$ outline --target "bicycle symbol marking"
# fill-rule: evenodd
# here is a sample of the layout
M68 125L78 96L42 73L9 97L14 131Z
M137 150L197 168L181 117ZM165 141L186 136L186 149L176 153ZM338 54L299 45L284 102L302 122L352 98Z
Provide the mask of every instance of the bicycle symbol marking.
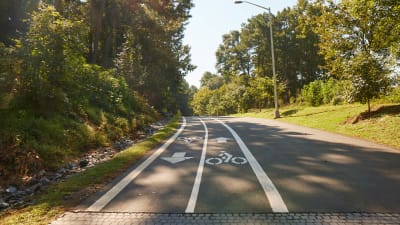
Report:
M216 157L208 158L205 162L210 165L218 165L224 163L232 163L238 165L242 165L247 163L248 162L246 158L242 157L235 157L231 154L228 153L222 150L218 156L220 157Z
M190 144L191 143L194 141L203 139L200 137L178 137L177 140L179 141L183 141Z

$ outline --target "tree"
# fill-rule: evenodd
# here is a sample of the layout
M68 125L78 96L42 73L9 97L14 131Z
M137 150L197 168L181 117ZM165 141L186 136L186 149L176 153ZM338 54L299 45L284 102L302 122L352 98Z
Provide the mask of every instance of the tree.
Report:
M252 78L250 82L250 86L248 88L253 100L256 107L259 108L260 112L263 107L265 107L270 100L273 99L273 82L271 78L255 77L256 78Z
M276 24L276 32L275 36L277 61L277 70L281 77L281 82L287 83L287 89L285 95L287 102L290 97L296 97L302 87L307 84L317 79L321 79L325 71L320 68L324 65L324 58L319 53L319 49L318 44L320 40L318 34L314 31L315 22L322 12L322 7L316 2L310 2L306 0L300 0L294 7L285 9L281 12L278 12L277 16L274 20Z
M397 1L384 1L368 0L364 1L348 0L343 0L338 4L330 3L321 16L317 31L321 37L320 48L327 62L326 67L331 76L349 80L353 83L355 89L353 96L359 101L368 103L368 111L370 111L370 100L374 97L378 97L380 93L384 93L388 86L390 85L389 78L388 58L390 57L390 50L400 42L399 36L400 28L399 24L400 20L400 3Z
M2 42L7 46L13 45L14 43L13 39L17 38L19 34L26 32L27 28L26 24L24 24L23 20L28 19L31 12L35 10L38 6L39 0L16 0L12 1L0 1L0 42Z
M209 107L208 108L209 103L209 99L210 99L213 93L214 92L210 90L206 87L202 88L194 95L192 102L191 100L191 106L195 115L206 115L210 114L208 113Z
M72 21L63 17L57 12L53 6L41 3L37 12L32 14L29 30L26 35L18 46L22 65L21 76L19 82L19 95L26 100L21 103L37 107L37 109L47 111L56 110L63 110L69 100L68 94L71 90L69 86L74 84L74 77L78 69L84 61L83 57L85 50L85 43L81 41L84 40L85 28L80 21Z
M212 72L207 71L205 72L204 72L200 80L200 86L202 87L207 86L208 81L212 78L216 76L217 76L217 75L210 73Z
M216 52L216 57L217 61L216 66L218 73L224 77L225 81L230 81L232 77L242 75L244 74L249 75L251 74L251 69L252 69L250 61L250 54L246 51L245 46L241 45L240 35L240 31L232 31L228 34L223 35L223 43L221 44Z
M302 87L316 79L321 79L326 71L321 68L324 64L324 57L319 54L319 48L318 44L320 40L319 36L314 29L315 22L322 13L323 8L319 1L310 2L306 0L300 0L297 5L291 8L287 8L277 14L272 21L276 58L276 66L278 83L283 83L286 87L281 96L284 102L289 102L290 98L295 97L299 94ZM239 31L233 31L223 36L223 40L216 53L217 61L216 67L219 75L223 76L226 82L230 82L233 77L244 76L243 83L247 88L252 77L272 78L272 67L270 33L269 35L270 16L265 13L254 16L244 23Z
M204 73L200 81L201 88L202 87L207 87L211 90L214 90L219 88L224 84L224 80L223 77L215 74L213 74L207 71L207 72Z

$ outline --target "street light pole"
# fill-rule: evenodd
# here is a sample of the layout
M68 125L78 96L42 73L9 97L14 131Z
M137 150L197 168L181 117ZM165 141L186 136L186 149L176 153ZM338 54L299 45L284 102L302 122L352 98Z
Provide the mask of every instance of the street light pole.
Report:
M237 4L246 3L263 9L268 10L270 22L270 34L271 46L272 66L273 74L274 94L274 106L275 108L274 113L274 117L275 119L280 118L279 107L278 103L277 88L277 79L275 65L274 45L273 40L272 19L272 15L271 11L269 7L268 8L257 4L246 1L236 1L233 3Z

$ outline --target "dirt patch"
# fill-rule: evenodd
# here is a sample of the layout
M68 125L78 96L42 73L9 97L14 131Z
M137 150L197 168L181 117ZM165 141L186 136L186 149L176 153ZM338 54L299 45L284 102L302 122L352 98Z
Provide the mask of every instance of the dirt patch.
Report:
M400 116L400 105L390 105L388 106L380 106L376 108L371 110L371 112L366 111L359 114L355 116L347 118L346 121L343 122L343 124L355 124L363 120L377 118L387 115L394 116Z

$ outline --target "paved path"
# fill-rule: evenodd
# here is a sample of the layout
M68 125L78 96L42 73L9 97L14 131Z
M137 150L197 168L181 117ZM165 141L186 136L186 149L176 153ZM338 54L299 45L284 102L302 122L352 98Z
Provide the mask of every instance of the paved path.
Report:
M400 224L400 213L219 213L213 214L209 213L201 214L186 214L182 213L178 214L141 213L109 213L87 212L69 212L51 224L54 225L106 225L110 224L115 225L170 225L185 225L190 224L197 225L204 224L227 225L244 224L248 225L285 224L293 225L304 224L314 225L321 224L331 225L348 224L379 224L396 225Z
M400 154L398 150L361 140L272 120L244 118L221 117L217 119L209 118L188 117L184 119L180 130L160 148L138 163L107 187L81 204L74 211L65 214L52 224L56 225L77 224L212 224L395 224L400 224Z

